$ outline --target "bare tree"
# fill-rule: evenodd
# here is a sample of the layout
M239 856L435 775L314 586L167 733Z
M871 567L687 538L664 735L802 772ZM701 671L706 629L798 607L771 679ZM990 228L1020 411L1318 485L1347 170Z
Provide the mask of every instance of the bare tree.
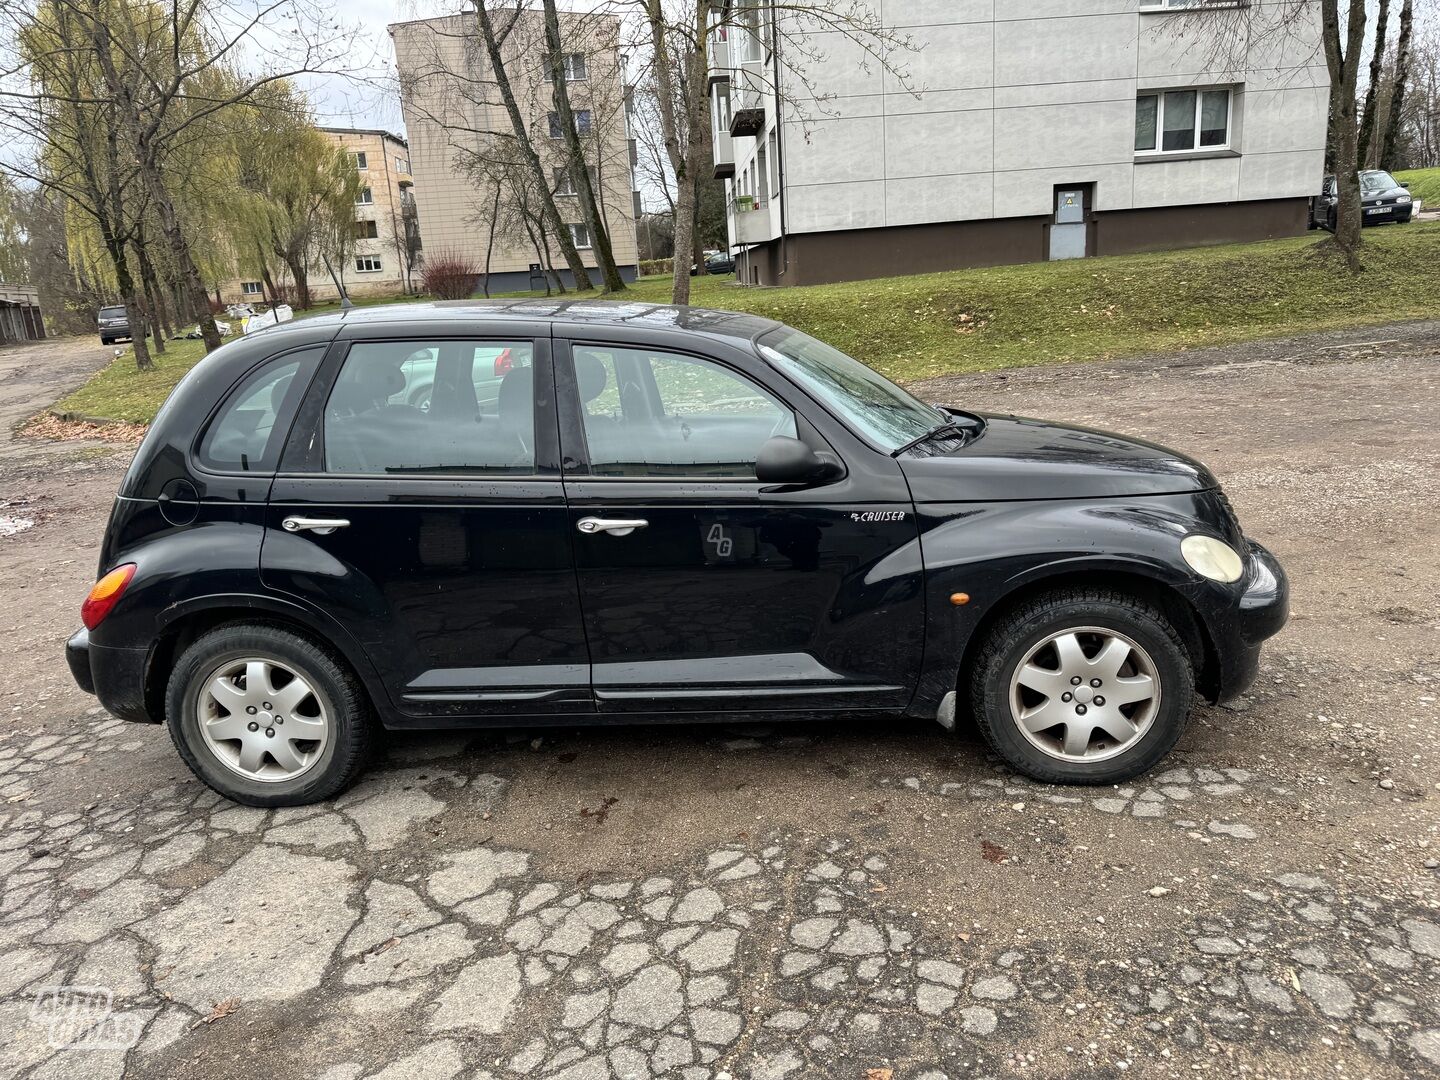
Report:
M591 241L606 292L623 292L626 287L615 262L607 223L598 205L590 168L570 101L568 85L567 59L561 37L560 22L555 0L543 0L547 66L553 90L553 100L568 156L567 167Z
M1366 9L1364 0L1350 0L1346 20L1342 23L1338 0L1321 0L1322 30L1325 53L1331 79L1330 112L1331 137L1338 196L1335 220L1334 240L1347 266L1354 272L1360 270L1359 251L1362 241L1362 212L1359 182L1359 140L1356 99L1357 82L1366 28Z
M1401 11L1399 37L1396 50L1395 72L1388 116L1378 155L1378 165L1385 168L1394 168L1397 145L1401 126L1407 89L1410 77L1412 40L1414 24L1413 0L1404 0Z
M1379 94L1381 89L1386 49L1390 0L1378 0L1378 10L1376 18L1368 80L1362 116L1358 136L1358 151L1361 164L1366 167L1375 167L1381 149L1374 137Z

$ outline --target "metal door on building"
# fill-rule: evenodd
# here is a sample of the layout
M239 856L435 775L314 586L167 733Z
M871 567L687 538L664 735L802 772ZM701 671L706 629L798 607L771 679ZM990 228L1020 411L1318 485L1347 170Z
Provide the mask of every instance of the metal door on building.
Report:
M1088 253L1088 222L1090 203L1090 188L1084 184L1067 187L1057 187L1055 194L1055 216L1050 228L1049 260L1084 258Z

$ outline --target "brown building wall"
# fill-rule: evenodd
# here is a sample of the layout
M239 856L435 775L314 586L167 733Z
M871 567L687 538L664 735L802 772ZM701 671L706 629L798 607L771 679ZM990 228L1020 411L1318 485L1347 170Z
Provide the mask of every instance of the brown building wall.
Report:
M1047 260L1050 217L1027 217L789 235L784 251L780 240L753 247L737 260L737 276L745 283L767 285L808 285ZM1307 229L1307 200L1284 199L1103 212L1091 217L1090 255L1109 255L1261 240L1302 234ZM788 272L780 272L788 254Z

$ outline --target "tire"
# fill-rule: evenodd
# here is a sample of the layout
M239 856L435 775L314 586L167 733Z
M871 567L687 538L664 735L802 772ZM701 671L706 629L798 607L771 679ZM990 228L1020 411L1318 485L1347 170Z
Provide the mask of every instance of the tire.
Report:
M1170 752L1182 733L1194 700L1193 662L1174 627L1158 609L1138 598L1114 591L1075 588L1043 594L1006 613L991 630L971 668L969 692L977 724L990 747L1014 769L1040 782L1073 784L1116 784L1149 770ZM1107 680L1114 698L1132 698L1150 688L1152 696L1131 702L1106 701ZM1096 724L1082 752L1074 752L1088 724ZM1018 710L1031 718L1029 735L1017 715ZM1113 677L1114 658L1127 649ZM1053 717L1057 726L1042 726Z
M166 693L166 724L180 756L201 781L233 802L260 807L304 805L331 798L352 783L365 765L374 738L373 710L359 681L330 651L288 629L270 623L226 625L201 636L182 653L171 674ZM278 699L250 704L249 672L266 679L254 692ZM219 686L231 709L218 706L210 688ZM245 766L255 764L255 746L263 747L256 767L247 775ZM226 738L239 724L246 731L239 739ZM309 740L297 732L314 730L320 738Z

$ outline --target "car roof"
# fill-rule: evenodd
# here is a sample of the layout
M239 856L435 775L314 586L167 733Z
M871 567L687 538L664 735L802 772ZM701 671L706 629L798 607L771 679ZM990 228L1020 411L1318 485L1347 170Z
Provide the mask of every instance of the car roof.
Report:
M316 328L327 325L341 329L352 326L414 323L432 337L438 324L482 321L549 322L557 330L572 328L581 329L607 325L688 331L748 341L782 324L759 316L729 311L626 300L524 298L507 300L449 300L356 307L346 311L295 320ZM275 327L260 331L266 333L280 328Z

